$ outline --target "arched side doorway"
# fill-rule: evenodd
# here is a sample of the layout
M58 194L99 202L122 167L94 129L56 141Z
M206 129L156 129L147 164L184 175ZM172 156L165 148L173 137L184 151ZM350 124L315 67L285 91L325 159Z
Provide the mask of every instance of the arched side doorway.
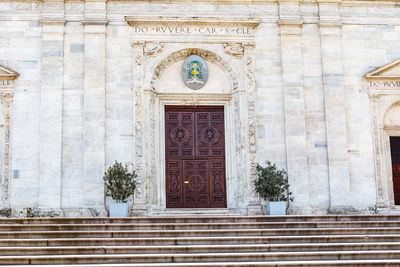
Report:
M363 76L368 82L368 93L370 98L373 130L377 195L377 210L383 212L389 208L393 208L400 203L400 197L399 164L400 162L398 154L400 149L399 140L400 142L400 60L397 60L384 66L374 70Z

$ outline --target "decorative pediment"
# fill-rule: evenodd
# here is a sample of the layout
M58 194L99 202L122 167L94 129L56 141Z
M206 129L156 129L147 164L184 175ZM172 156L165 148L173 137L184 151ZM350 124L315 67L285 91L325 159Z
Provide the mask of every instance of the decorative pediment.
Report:
M400 59L383 66L376 69L366 74L364 77L368 82L368 92L370 96L379 95L396 95L400 94Z
M378 68L368 73L363 77L369 81L372 80L400 80L400 59Z
M16 79L19 75L18 73L11 70L5 67L0 65L0 80L12 80Z

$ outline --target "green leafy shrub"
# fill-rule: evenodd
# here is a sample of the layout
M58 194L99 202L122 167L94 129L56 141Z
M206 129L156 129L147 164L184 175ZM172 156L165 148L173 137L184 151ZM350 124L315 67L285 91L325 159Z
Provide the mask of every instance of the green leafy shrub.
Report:
M293 201L292 192L289 191L289 183L287 174L284 169L278 171L276 164L272 164L268 161L266 161L266 167L263 167L257 163L256 167L257 177L253 182L255 190L264 200L273 201Z
M103 178L105 183L105 192L106 196L112 197L117 203L126 202L129 197L134 194L136 187L136 181L137 175L134 170L130 173L126 165L125 166L120 163L116 161L113 165L107 169L105 173Z

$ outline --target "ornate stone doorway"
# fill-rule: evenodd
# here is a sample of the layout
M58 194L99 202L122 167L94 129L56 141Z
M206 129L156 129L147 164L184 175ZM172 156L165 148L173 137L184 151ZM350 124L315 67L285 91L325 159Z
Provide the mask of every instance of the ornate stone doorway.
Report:
M248 214L261 213L260 201L252 189L251 182L254 178L257 150L256 139L256 96L254 32L260 20L251 19L202 18L200 25L193 18L126 17L126 21L132 26L133 66L134 137L135 168L139 176L132 212L136 214L155 214L164 213L171 203L167 198L167 179L166 174L167 164L165 137L166 113L165 106L223 106L223 119L225 150L224 166L219 169L224 169L224 191L215 200L204 205L210 208L226 207L229 212ZM200 56L208 63L208 81L201 89L195 90L187 87L181 79L182 65L185 59L192 55ZM202 159L190 159L196 162L180 162L194 165L194 169L201 169ZM178 32L166 33L159 30L165 28L178 29ZM197 194L194 207L203 206ZM214 198L210 190L208 198ZM207 159L207 164L212 164L211 160ZM209 29L211 34L205 34ZM181 133L177 138L183 138ZM236 29L247 29L242 31ZM184 33L182 29L187 29Z
M166 208L226 208L225 160L225 142L224 119L224 111L222 106L217 107L211 106L196 107L180 106L166 106L165 111L165 135L166 157Z
M398 150L397 142L392 140L398 140L400 133L400 60L397 60L382 67L372 71L364 76L368 82L368 93L370 98L373 127L375 162L377 193L377 208L384 210L388 208L394 208L394 205L399 205L400 190L398 174L398 156L393 155L394 150Z

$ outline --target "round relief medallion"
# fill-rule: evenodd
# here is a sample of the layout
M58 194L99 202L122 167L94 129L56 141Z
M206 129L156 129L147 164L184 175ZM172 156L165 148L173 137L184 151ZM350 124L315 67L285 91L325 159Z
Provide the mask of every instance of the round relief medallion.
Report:
M203 129L201 133L202 138L204 142L211 144L212 143L216 143L214 142L218 141L219 135L217 129L216 129L212 127L208 127L204 129Z
M203 178L199 175L194 175L189 178L189 183L188 185L190 189L194 192L200 192L203 188L204 187Z
M188 138L188 133L186 129L182 127L179 126L171 131L171 139L175 142L179 144L181 144L185 142Z
M200 89L205 85L208 79L208 67L206 61L201 57L197 55L192 55L188 57L187 57L183 63L182 68L182 78L186 86L190 88L195 90Z

